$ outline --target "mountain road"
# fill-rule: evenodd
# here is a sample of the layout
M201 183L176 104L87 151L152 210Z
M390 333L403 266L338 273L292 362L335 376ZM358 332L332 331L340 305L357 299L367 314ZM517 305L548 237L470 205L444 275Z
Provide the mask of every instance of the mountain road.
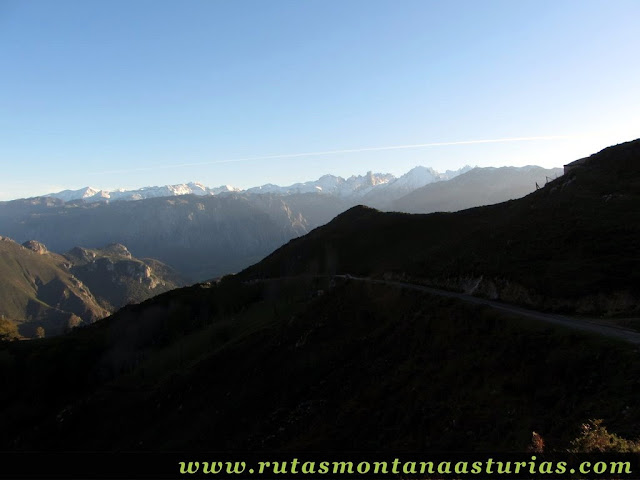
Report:
M468 303L488 306L497 310L523 317L586 332L598 334L612 339L619 340L640 346L640 332L596 322L591 320L574 318L562 315L541 312L497 301L461 293L444 290L431 287L396 281L381 280L349 275L335 275L336 278L379 284L420 291L439 296L458 299Z

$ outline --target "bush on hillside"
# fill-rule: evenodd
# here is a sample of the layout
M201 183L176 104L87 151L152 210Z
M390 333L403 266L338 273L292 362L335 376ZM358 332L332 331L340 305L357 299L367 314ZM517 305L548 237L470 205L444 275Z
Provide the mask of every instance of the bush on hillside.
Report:
M571 442L570 452L583 452L587 453L604 452L640 453L640 441L633 441L622 438L613 433L609 433L603 423L603 419L592 419L581 426L581 432L579 436Z

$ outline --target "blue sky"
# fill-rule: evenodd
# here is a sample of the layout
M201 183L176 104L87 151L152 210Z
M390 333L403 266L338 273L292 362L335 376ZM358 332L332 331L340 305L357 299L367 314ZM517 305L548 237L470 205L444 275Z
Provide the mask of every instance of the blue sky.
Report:
M325 173L347 176L372 171L400 174L419 164L443 171L468 164L481 166L526 165L558 166L612 144L640 137L639 1L523 1L295 0L216 0L0 1L0 201L90 185L99 188L127 188L198 181L210 186L225 184L246 187L268 183L287 184L316 178ZM434 143L525 137L561 137L518 141L379 150L226 162L246 158Z

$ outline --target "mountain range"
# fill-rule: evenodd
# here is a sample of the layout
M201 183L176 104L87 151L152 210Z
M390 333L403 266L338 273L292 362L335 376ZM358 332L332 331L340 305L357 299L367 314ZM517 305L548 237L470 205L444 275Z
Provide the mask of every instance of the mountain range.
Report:
M56 198L67 202L75 200L83 200L86 202L94 202L124 200L139 200L149 198L165 197L191 194L194 195L214 195L226 192L240 191L241 190L230 186L223 186L215 188L210 188L196 182L191 182L186 184L146 187L134 190L126 190L122 189L112 190L100 190L90 187L86 187L76 190L66 190L46 195L45 196Z
M139 304L125 306L110 317L59 337L0 344L0 446L7 451L84 451L363 452L393 451L523 452L531 448L532 432L545 441L535 447L549 453L578 449L638 451L640 430L638 338L640 294L640 209L640 139L603 150L568 168L566 173L522 198L450 213L410 214L354 206L324 225L288 242L259 262L234 275L169 291ZM579 329L575 324L604 325L617 336ZM535 316L520 314L524 305Z
M185 195L216 195L233 192L245 192L253 194L270 194L285 195L305 193L322 193L336 196L340 198L360 198L370 193L374 190L385 190L389 192L405 193L433 182L451 179L472 169L469 165L458 170L439 173L432 169L427 167L418 166L398 178L390 174L382 174L369 172L365 175L354 175L346 179L332 175L324 175L317 180L285 186L267 184L245 190L227 185L214 188L207 187L197 182L182 184L148 187L132 190L117 189L112 191L95 189L89 186L78 190L66 190L45 195L65 201L82 200L89 202L124 200L138 200L150 198Z
M96 249L110 243L123 243L136 257L155 258L172 267L189 281L199 281L238 271L258 261L289 240L307 233L355 205L362 204L381 209L424 212L472 207L520 197L535 190L537 184L544 185L547 177L559 176L561 170L536 167L485 169L465 169L439 174L428 168L418 167L399 178L371 173L346 179L326 175L316 181L285 187L265 186L240 192L227 189L225 193L209 194L204 187L194 190L195 186L161 187L144 190L154 197L137 200L95 201L94 195L85 199L75 198L87 194L84 189L74 194L64 192L63 198L39 197L0 203L0 232L20 242L36 239L53 251L63 253L79 245ZM174 192L169 196L155 197L160 192Z

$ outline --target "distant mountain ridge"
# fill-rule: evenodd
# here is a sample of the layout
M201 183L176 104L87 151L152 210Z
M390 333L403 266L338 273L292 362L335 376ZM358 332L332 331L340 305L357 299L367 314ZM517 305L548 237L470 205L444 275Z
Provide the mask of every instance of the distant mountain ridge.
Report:
M546 169L536 166L524 167L498 167L475 168L462 175L458 175L447 182L435 182L412 190L392 203L392 210L410 213L428 213L440 211L457 211L481 205L488 205L520 197L524 194L533 191L536 185L541 188L549 181L556 179L563 174L561 169Z
M56 198L66 202L80 200L87 202L94 202L122 200L139 200L151 198L187 195L217 195L227 193L246 193L287 195L305 193L322 193L336 196L340 198L361 198L375 190L407 192L437 181L449 180L472 169L469 165L456 170L448 170L444 173L440 173L429 167L418 166L398 178L391 174L368 172L364 175L353 175L346 179L341 177L327 174L316 180L285 186L268 184L243 190L239 188L227 185L211 188L197 182L160 186L153 186L132 190L119 189L115 190L100 190L90 187L86 187L76 190L67 190L48 194L43 196Z
M186 195L190 194L197 195L215 195L227 192L236 192L241 190L228 185L212 188L207 187L200 183L195 182L191 182L186 184L181 184L145 187L139 189L131 190L118 189L110 191L108 190L98 190L91 187L86 187L76 190L65 190L60 192L43 195L46 197L53 197L65 201L83 200L87 202L96 202L114 200L138 200L151 198Z
M327 175L315 181L284 187L271 186L239 192L228 189L227 193L207 194L205 187L198 189L198 194L186 194L189 183L184 189L157 187L145 190L149 194L166 196L129 201L91 201L96 194L90 190L79 191L78 195L89 195L88 199L67 200L51 197L37 197L0 203L0 233L21 242L37 240L56 252L63 253L79 245L94 249L110 243L124 243L136 257L158 259L175 269L190 281L200 281L239 271L261 259L286 242L328 222L337 215L356 205L366 205L380 210L412 212L448 211L500 202L521 197L535 191L537 183L543 186L546 178L560 175L562 170L537 167L466 168L441 174L427 167L417 167L400 177L371 173L346 179ZM63 198L72 198L68 191Z

